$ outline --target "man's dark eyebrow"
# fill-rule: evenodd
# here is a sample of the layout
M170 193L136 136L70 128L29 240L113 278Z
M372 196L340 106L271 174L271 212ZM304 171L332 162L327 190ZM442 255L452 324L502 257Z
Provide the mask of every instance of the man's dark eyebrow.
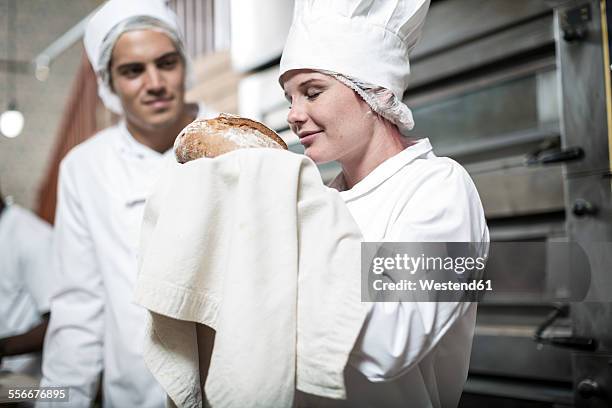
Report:
M159 57L154 60L155 63L159 63L161 61L167 58L176 56L180 56L180 53L177 51L173 51L166 53ZM115 69L120 70L127 68L137 67L143 65L143 63L141 62L128 62L118 66L118 67Z
M155 62L158 62L167 58L176 56L180 57L180 53L177 51L171 51L155 59Z
M128 68L132 68L142 66L143 64L139 62L130 62L122 64L116 67L117 71L120 71Z

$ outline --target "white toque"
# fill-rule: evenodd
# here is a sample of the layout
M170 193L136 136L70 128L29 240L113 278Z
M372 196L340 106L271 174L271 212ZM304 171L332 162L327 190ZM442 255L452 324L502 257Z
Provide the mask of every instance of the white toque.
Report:
M410 71L409 54L418 41L429 6L430 0L296 0L293 21L280 63L280 78L282 83L282 75L290 70L299 69L328 70L350 76L389 89L400 101L407 87Z

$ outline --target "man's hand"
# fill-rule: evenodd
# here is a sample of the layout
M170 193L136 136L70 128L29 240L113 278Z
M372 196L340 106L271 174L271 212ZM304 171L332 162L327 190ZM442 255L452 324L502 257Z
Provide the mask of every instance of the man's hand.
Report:
M31 329L27 332L22 334L0 339L0 365L3 357L18 355L42 351L44 338L49 320L49 313L45 313L42 317L41 323Z
M4 339L0 339L0 366L2 365L2 361L5 354L5 343Z

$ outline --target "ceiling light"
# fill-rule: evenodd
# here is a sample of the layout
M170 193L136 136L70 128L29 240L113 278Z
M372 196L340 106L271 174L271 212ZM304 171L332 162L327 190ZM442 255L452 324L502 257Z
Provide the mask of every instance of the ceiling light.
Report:
M24 117L22 113L17 109L16 104L10 103L8 109L0 115L0 132L5 136L9 138L13 138L18 136L23 129L24 125Z

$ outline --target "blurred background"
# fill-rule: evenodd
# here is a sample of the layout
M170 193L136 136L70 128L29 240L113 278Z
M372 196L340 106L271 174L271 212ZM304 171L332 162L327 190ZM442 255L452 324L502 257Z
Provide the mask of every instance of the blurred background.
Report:
M405 98L415 115L414 138L429 137L438 155L450 156L465 166L476 183L484 205L493 241L556 243L570 241L581 243L590 258L590 295L585 302L562 302L572 276L584 273L561 264L545 244L531 254L506 252L487 271L504 286L504 295L488 297L480 304L469 377L461 407L612 407L612 306L600 296L612 293L612 199L612 115L607 0L433 0L422 39L413 54L411 83ZM53 223L58 162L72 147L117 120L98 100L94 75L84 55L82 36L87 17L103 2L93 0L0 0L0 112L13 111L5 118L0 139L0 183L3 193ZM302 148L288 129L286 118L288 105L277 82L278 62L292 18L292 0L169 0L184 25L187 47L195 62L197 82L187 99L203 102L215 110L251 117L276 130L296 153ZM319 167L324 180L330 180L339 170L332 164ZM550 293L555 293L555 301L542 301Z

